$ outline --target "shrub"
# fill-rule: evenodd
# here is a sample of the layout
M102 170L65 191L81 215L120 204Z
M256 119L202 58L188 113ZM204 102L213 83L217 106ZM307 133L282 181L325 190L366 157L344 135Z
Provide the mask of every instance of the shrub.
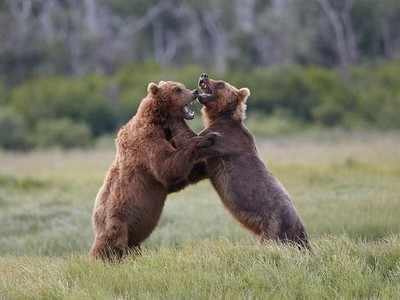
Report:
M13 90L10 96L10 103L24 118L29 126L35 127L36 123L42 119L68 118L75 121L84 122L88 125L94 135L98 135L102 133L111 131L116 128L115 106L109 98L107 94L107 86L103 78L96 76L89 76L81 78L58 78L60 77L33 80L25 83Z
M21 115L17 114L16 112L9 108L4 106L0 106L0 147L7 149L26 149L30 146L27 140L28 135L24 121Z
M234 70L222 75L209 73L211 77L223 79L238 87L250 87L252 94L248 102L249 113L259 116L249 120L255 131L263 134L267 131L276 132L286 132L297 129L298 125L314 124L332 127L355 128L359 127L392 128L400 128L400 77L398 73L400 61L392 61L372 66L364 65L351 68L349 80L343 80L336 70L312 66L305 67L297 65L281 66L250 70ZM116 128L134 115L141 100L146 94L146 88L149 81L171 80L183 82L188 88L195 88L198 76L203 70L197 66L174 67L162 68L153 62L140 65L128 65L112 75L106 76L95 75L71 78L67 77L53 77L37 79L25 82L15 88L7 88L0 84L0 105L12 107L15 117L6 117L10 112L4 113L2 117L11 129L2 132L7 132L7 141L3 134L3 147L22 148L29 146L26 140L32 130L26 131L24 123L30 128L36 128L46 134L45 138L38 137L38 133L34 132L35 145L55 144L46 140L56 140L47 136L51 133L43 129L48 121L66 118L89 129L95 137L115 132ZM198 129L202 127L198 124L191 124Z
M33 142L35 146L40 147L52 147L57 146L66 149L76 147L85 147L91 144L92 138L90 130L88 126L84 123L78 123L66 118L62 119L46 119L39 121L34 132L33 137Z
M7 103L7 91L3 83L1 81L0 84L0 105L6 105Z
M277 110L284 111L293 118L308 122L312 121L312 111L319 100L309 84L306 80L305 75L306 70L298 66L283 67L267 69L260 69L248 74L241 85L246 85L252 90L252 95L249 101L249 110L253 110L270 114Z
M390 128L400 128L400 100L400 76L398 76L400 65L400 61L387 62L389 63L376 66L353 69L353 82L354 88L359 95L358 114L371 127L376 127L385 129Z

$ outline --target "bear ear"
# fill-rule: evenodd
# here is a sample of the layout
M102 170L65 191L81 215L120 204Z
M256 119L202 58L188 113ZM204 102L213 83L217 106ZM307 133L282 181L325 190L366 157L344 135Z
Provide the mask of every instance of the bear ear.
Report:
M251 95L250 90L247 88L242 88L239 90L239 94L240 96L242 101L246 102L248 97Z
M148 85L147 89L148 93L150 93L154 95L156 95L158 93L159 89L159 87L154 82L150 82Z

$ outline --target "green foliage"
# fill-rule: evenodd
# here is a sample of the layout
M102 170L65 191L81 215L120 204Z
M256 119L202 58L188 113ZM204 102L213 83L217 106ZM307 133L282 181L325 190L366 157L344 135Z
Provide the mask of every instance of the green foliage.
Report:
M7 149L26 149L30 147L27 141L28 133L22 116L11 109L5 106L0 106L0 147Z
M350 110L354 110L354 100L349 90L336 72L326 69L313 67L311 68L306 68L298 66L288 66L268 69L259 69L251 72L243 73L229 73L224 79L239 87L245 86L250 88L252 94L249 100L248 106L249 112L255 112L260 115L269 115L278 112L282 112L290 118L301 122L312 123L319 123L325 125L332 126L340 124L345 114Z
M0 80L0 105L3 105L7 103L7 91L3 83Z
M73 121L69 119L63 118L65 119L49 119L51 120L44 119L39 122L36 127L35 131L33 135L33 142L35 146L40 147L48 147L57 146L68 149L74 147L84 147L89 145L91 141L91 135L90 130L86 124L82 123L78 123Z
M400 78L397 73L400 68L400 61L393 61L382 64L369 66L352 67L348 80L344 80L337 71L319 67L305 67L293 65L251 70L246 72L237 70L221 75L209 73L211 77L224 79L238 87L249 87L252 94L248 101L248 114L257 115L256 119L250 119L251 127L257 134L268 135L299 130L305 125L313 125L333 127L358 128L362 127L388 129L400 128ZM67 118L75 122L87 124L93 136L114 133L118 127L134 115L140 102L146 95L146 87L150 81L171 80L182 82L190 89L195 88L199 74L204 70L192 64L181 68L162 68L156 64L148 62L142 65L130 65L109 76L87 76L79 78L53 77L36 79L24 83L14 88L0 90L0 96L18 115L12 122L15 128L23 128L22 123L26 123L30 129L23 134L31 134L40 122L43 128L46 121ZM17 133L23 131L15 129ZM196 124L197 130L201 127Z
M107 87L104 79L98 76L89 76L82 78L64 78L56 77L39 79L30 81L19 86L12 91L10 97L10 103L24 118L30 126L35 126L41 119L68 118L72 120L87 122L94 135L96 135L113 130L116 125L116 119L112 102L107 97Z
M356 68L353 75L359 97L359 113L362 118L366 120L370 125L385 129L392 128L400 128L400 118L398 117L400 112L400 79L398 71L400 67L400 61L393 61L393 62L378 66L371 67L366 70L362 68Z

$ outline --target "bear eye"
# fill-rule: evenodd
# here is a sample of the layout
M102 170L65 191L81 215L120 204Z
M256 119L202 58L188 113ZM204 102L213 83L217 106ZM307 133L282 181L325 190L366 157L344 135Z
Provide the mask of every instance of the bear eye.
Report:
M175 87L174 90L175 93L181 93L182 91L183 90L179 87Z
M218 89L222 89L225 88L225 83L223 82L217 82L216 85L217 90Z

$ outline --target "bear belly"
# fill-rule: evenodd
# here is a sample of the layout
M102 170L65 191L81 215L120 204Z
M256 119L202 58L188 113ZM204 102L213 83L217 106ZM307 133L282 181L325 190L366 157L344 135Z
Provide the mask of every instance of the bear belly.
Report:
M242 155L210 160L207 164L208 171L211 181L225 205L232 209L240 209L242 212L247 211L255 213L267 210L273 207L277 199L271 195L279 194L285 198L287 196L282 187L276 181L273 177L269 175L262 161L255 156L251 155Z
M128 206L125 211L127 224L128 224L128 241L129 245L138 245L150 235L157 225L163 209L167 193L164 187L156 181L149 178L147 182L139 187L132 187L137 192L133 196Z
M211 181L213 185L220 197L224 205L233 216L244 226L257 234L260 232L262 225L272 220L280 219L281 211L292 210L292 205L289 196L283 187L267 170L264 164L257 156L249 155L237 156L219 159L214 159L207 165Z

